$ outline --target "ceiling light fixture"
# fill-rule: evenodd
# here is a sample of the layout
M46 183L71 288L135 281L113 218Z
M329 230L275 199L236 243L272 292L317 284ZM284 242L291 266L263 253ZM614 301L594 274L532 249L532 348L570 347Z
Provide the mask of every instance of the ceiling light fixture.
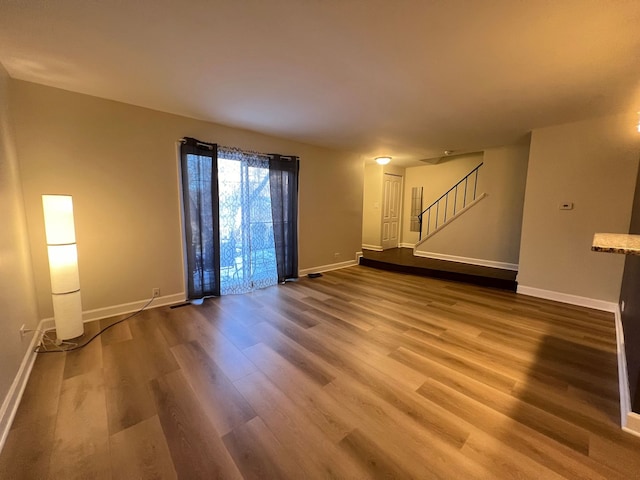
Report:
M391 157L378 157L374 160L380 165L385 165L391 162Z

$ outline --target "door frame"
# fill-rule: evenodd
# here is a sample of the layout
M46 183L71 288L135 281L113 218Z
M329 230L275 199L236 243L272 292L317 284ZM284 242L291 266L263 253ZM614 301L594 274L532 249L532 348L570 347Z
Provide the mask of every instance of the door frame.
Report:
M382 205L380 221L380 244L383 250L394 248L398 248L400 244L400 239L402 231L403 203L404 179L404 175L388 172L383 172L382 181ZM386 175L393 177L399 178L398 206L398 223L397 242L395 246L385 246L385 242L383 237L384 231L384 211L387 193L384 186Z

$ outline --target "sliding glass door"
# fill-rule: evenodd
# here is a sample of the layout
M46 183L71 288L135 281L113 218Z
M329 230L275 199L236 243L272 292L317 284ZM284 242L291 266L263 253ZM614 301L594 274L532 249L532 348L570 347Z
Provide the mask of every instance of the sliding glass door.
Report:
M218 155L219 206L220 230L220 270L221 294L244 293L260 288L276 284L278 280L270 196L268 159L221 149Z
M185 137L181 143L181 162L186 256L187 298L192 299L236 293L245 293L297 277L298 257L297 230L298 158L261 154L223 147Z

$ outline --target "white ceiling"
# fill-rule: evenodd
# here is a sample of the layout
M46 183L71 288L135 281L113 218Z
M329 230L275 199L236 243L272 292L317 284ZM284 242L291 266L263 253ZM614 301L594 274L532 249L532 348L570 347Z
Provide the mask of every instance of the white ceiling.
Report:
M438 156L445 150L473 150L516 142L532 129L610 113L640 109L640 0L83 0L0 0L0 61L13 78L20 79L315 144L357 151L368 157L390 155L400 162Z

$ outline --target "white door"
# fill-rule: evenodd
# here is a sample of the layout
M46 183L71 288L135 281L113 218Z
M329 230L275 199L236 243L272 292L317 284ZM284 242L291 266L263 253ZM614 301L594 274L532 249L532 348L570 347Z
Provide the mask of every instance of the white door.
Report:
M391 174L384 174L383 187L382 233L382 249L398 248L400 225L400 214L402 181L402 177Z

